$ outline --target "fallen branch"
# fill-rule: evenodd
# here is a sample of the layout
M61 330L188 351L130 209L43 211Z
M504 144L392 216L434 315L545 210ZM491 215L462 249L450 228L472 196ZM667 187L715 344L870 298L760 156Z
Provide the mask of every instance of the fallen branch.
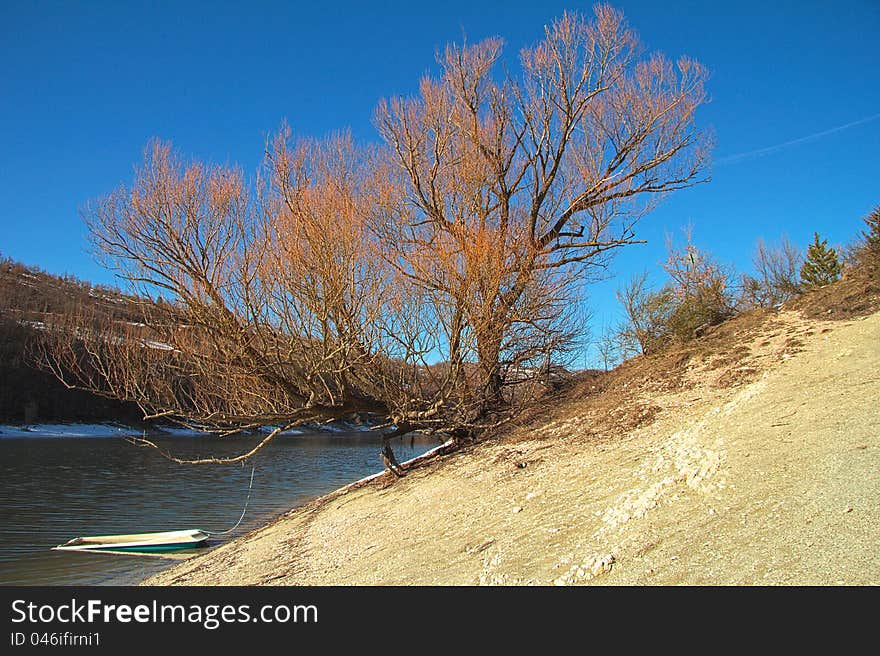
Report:
M178 458L153 442L145 438L129 438L128 441L137 446L154 448L165 458L179 464L197 465L206 464L231 464L244 461L251 457L257 453L279 434L298 425L298 422L278 427L271 432L258 444L251 450L243 454L237 456L226 458L217 458L213 457L196 459L184 459Z

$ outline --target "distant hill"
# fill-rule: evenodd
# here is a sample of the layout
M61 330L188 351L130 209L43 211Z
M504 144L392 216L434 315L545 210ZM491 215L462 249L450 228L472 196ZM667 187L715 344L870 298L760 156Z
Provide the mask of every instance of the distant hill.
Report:
M84 306L99 316L124 321L137 321L140 314L136 299L112 288L97 286L70 276L56 276L0 256L0 423L30 423L52 421L138 420L141 416L136 406L104 399L88 393L66 389L52 374L37 368L31 347L35 338L51 316L73 312Z

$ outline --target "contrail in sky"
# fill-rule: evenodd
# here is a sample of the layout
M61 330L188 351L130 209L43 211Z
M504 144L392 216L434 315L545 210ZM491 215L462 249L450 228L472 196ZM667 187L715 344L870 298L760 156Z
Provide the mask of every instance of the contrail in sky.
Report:
M841 131L876 120L880 117L880 113L877 113L842 125L782 143L766 147L724 157L716 160L715 164L730 164L774 153L795 145L810 142Z

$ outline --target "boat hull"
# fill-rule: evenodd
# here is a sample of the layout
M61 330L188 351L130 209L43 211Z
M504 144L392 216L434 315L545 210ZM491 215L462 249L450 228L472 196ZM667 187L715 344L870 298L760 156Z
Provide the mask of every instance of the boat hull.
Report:
M76 538L54 548L55 550L70 551L125 553L165 553L193 549L207 546L208 534L198 530L187 530L158 533L151 533L124 535L113 535Z

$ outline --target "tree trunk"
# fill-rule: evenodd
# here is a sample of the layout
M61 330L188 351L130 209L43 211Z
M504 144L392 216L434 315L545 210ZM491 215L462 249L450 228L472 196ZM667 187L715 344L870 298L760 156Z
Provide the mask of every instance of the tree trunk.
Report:
M482 415L494 408L500 407L503 403L502 389L503 381L501 374L500 358L501 342L500 338L478 338L477 348L482 390L481 409Z

